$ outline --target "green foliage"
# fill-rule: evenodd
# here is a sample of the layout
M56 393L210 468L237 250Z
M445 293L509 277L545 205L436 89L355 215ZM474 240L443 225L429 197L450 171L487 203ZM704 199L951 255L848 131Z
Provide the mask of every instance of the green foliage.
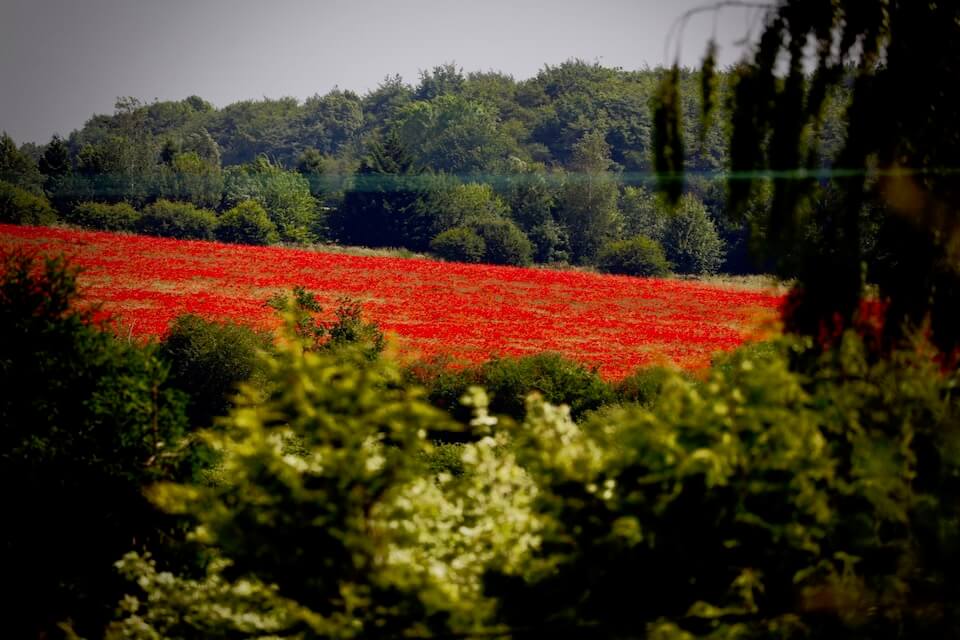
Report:
M223 242L257 245L264 245L276 243L278 238L276 227L260 204L252 200L248 200L240 203L222 214L218 219L215 233L217 239Z
M497 118L484 105L451 93L444 93L429 101L416 101L403 108L394 121L394 127L402 142L421 166L429 165L437 170L459 175L484 173L506 159L511 149L512 142L498 126Z
M704 274L715 273L725 261L724 244L703 202L693 193L684 194L673 206L666 200L658 198L641 188L627 187L621 197L626 229L631 233L650 237L662 245L674 271L685 274Z
M623 216L624 232L627 236L641 235L660 240L665 234L670 218L667 214L668 205L658 200L656 196L642 187L626 186L620 195L619 206Z
M46 225L56 222L58 216L45 197L36 195L6 182L0 182L0 222L11 224Z
M386 346L385 336L377 323L364 320L362 310L362 303L348 298L341 298L334 312L335 320L326 326L326 334L327 340L324 346L329 350L338 350L346 348L354 349L362 353L369 359L376 359L384 350Z
M108 231L133 231L139 227L141 214L127 203L120 203L112 204L91 202L77 204L66 218L68 222L87 228Z
M157 196L166 199L189 202L199 207L212 208L219 206L224 188L224 178L219 165L219 155L216 149L216 143L210 140L209 144L213 145L213 150L216 154L213 160L203 158L197 151L176 151L172 153L168 163L159 169Z
M137 226L138 231L145 234L171 238L209 240L213 240L215 230L217 226L217 217L213 212L200 209L189 203L175 202L159 200L144 208Z
M949 637L957 633L956 558L959 551L955 491L960 430L955 374L944 374L922 343L885 361L871 363L860 338L847 333L841 346L818 363L812 377L790 370L790 360L808 350L785 342L759 359L743 353L725 373L714 372L705 384L692 384L672 374L664 377L658 397L648 410L635 406L614 407L594 414L578 426L548 404L533 400L512 447L541 490L538 508L549 516L542 545L529 567L541 561L551 569L539 575L492 577L488 585L510 627L588 629L591 638L655 636L660 637Z
M643 236L636 236L630 239L611 242L601 248L596 260L598 268L603 272L637 276L664 276L670 273L671 264L667 259L662 246L656 240Z
M684 164L684 148L681 112L681 101L679 93L680 73L679 66L675 63L669 72L663 72L653 101L654 119L654 133L652 142L653 164L659 178L658 186L672 202L676 202L682 193L683 186L682 175Z
M164 557L176 547L176 528L169 518L155 512L140 494L144 484L169 477L182 465L177 443L185 431L182 396L165 384L167 369L152 350L120 341L92 324L90 312L75 310L76 274L61 258L41 259L19 252L4 255L0 271L0 382L0 481L10 489L4 497L4 525L0 531L0 556L5 578L14 588L6 597L5 632L14 637L37 637L56 633L56 624L71 618L80 633L98 634L109 617L123 586L109 566L129 548L165 541Z
M625 402L635 403L645 407L651 407L657 400L666 382L673 379L679 372L667 368L656 366L641 367L630 375L617 382L615 386L615 390L618 400Z
M554 222L553 212L556 207L556 201L557 195L555 186L549 183L546 176L543 172L516 159L514 163L520 172L507 178L508 182L506 199L511 218L524 230L528 232L533 229Z
M471 229L467 227L454 227L435 236L430 245L432 251L444 259L452 261L477 263L483 261L486 249L486 245L484 239Z
M567 263L570 259L569 244L570 246L569 234L565 227L552 220L549 220L543 224L535 226L528 232L528 236L534 248L534 260L541 263Z
M307 349L318 351L330 351L335 352L345 348L364 355L371 360L376 360L386 347L386 338L376 322L369 322L363 319L362 302L345 297L339 298L337 307L334 311L334 320L326 323L320 319L322 308L315 295L301 286L295 286L289 295L278 294L267 300L267 304L291 320L294 333Z
M687 274L714 274L724 261L724 248L713 221L709 218L702 202L690 193L681 198L675 209L669 213L669 220L663 233L661 241L667 257L676 272Z
M871 1L810 2L786 0L769 7L759 41L748 58L735 68L731 112L729 211L740 215L769 175L774 178L772 202L761 218L763 257L776 262L784 274L797 276L798 286L786 329L814 337L827 326L853 326L866 285L875 285L881 298L890 301L883 333L889 345L905 337L905 330L928 322L936 343L947 352L960 345L960 276L957 272L960 190L951 168L960 164L960 88L943 79L936 69L955 69L959 63L960 8L956 4ZM679 127L665 117L657 122L658 149L675 149L680 141ZM839 195L827 206L817 206L818 195L827 185L815 178L817 169L834 169L826 182ZM676 96L678 80L675 72L662 86L664 96ZM659 169L675 172L681 167L675 162Z
M248 165L228 167L225 173L223 207L231 207L248 200L256 201L263 207L279 232L281 240L289 242L307 242L313 240L312 229L318 225L317 204L310 192L310 184L303 176L295 172L285 170L261 156Z
M233 405L232 399L241 383L246 383L253 388L263 388L265 373L259 354L272 348L271 335L258 333L247 327L227 322L208 321L196 315L188 314L177 317L161 344L159 355L169 366L168 383L188 395L187 414L193 426L210 426L215 417L226 415Z
M427 176L420 180L421 196L414 209L415 213L404 224L404 239L406 246L415 249L427 248L430 240L438 234L456 227L470 226L483 221L507 219L509 211L506 205L490 185L472 182L464 184L449 175Z
M525 400L530 393L537 392L548 402L568 405L573 415L578 417L613 400L612 390L595 371L555 353L542 353L534 355L516 358L496 358L482 365L478 382L489 391L492 397L490 407L493 412L510 416L521 420L525 413Z
M489 407L492 412L521 421L525 414L525 399L531 393L536 392L553 404L567 404L577 417L617 400L614 387L603 380L596 372L558 354L546 352L530 356L495 358L479 365L455 367L443 359L416 363L407 370L407 378L426 388L430 403L447 411L462 423L469 423L472 415L469 407L462 405L461 400L471 387L485 388L490 392ZM458 441L464 434L452 433L445 437Z
M415 214L420 195L416 177L419 172L406 148L396 133L392 131L383 141L372 144L357 173L354 189L347 191L341 204L330 216L328 222L331 235L341 243L378 247L400 245L407 243L409 221ZM434 234L423 237L424 246Z
M334 89L324 96L315 95L307 99L301 107L300 130L298 141L324 154L332 155L356 150L359 140L359 134L364 122L363 110L360 97L351 92Z
M527 475L508 456L498 455L505 439L492 437L461 448L462 474L423 475L423 455L430 452L429 434L451 428L448 417L423 402L419 389L404 384L394 366L348 350L337 353L308 351L291 335L268 362L272 391L266 399L244 387L237 406L219 430L206 433L204 439L222 455L221 482L207 487L162 483L149 493L162 508L187 515L196 522L195 536L218 555L203 577L189 578L158 572L148 557L131 553L117 565L138 584L144 595L126 597L122 606L128 617L110 627L109 638L230 637L237 635L394 638L474 629L492 613L492 603L483 597L481 575L488 566L512 573L536 541L539 522L529 511L535 493ZM483 394L473 396L478 416L487 420Z
M528 238L512 221L505 219L484 219L473 223L471 227L483 241L485 246L484 261L495 264L525 266L532 262L533 248Z
M48 180L60 178L70 173L72 169L70 154L68 146L60 136L55 134L45 148L43 153L38 162L38 169Z
M19 150L11 137L4 131L0 136L0 181L11 184L35 195L41 195L43 192L41 188L43 177L34 160Z
M569 231L572 257L578 262L591 262L604 244L620 235L621 217L617 207L618 186L612 176L607 172L611 164L608 146L600 132L592 132L584 135L573 147L573 167L576 171L566 177L559 198L559 220Z

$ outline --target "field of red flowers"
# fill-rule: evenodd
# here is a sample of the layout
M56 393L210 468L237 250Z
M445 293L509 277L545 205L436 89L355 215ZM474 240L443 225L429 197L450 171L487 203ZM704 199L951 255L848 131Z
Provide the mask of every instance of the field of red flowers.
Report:
M690 281L633 278L567 271L447 263L425 259L358 256L274 247L257 247L50 228L0 225L0 247L34 247L44 252L63 253L82 269L81 290L85 300L102 305L121 331L137 336L161 336L175 316L187 312L265 327L277 321L265 300L298 284L314 292L330 313L344 295L363 302L365 317L377 321L393 338L401 352L413 357L448 356L460 362L480 362L490 357L555 351L595 367L609 379L619 378L648 363L671 363L691 369L708 364L713 353L732 349L770 329L782 299L774 293L743 290Z

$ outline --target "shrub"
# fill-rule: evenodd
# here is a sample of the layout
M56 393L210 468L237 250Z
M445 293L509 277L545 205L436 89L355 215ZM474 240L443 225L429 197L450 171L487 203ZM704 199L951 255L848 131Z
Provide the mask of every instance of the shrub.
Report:
M472 415L471 409L463 405L461 400L471 387L482 385L482 373L479 366L467 367L455 366L449 356L437 356L429 360L421 360L408 367L405 373L408 380L426 389L427 397L431 405L445 410L457 421L462 424L468 423ZM447 434L442 434L444 441L457 442L471 439L474 435L460 430Z
M309 242L314 239L311 230L319 223L317 203L311 194L309 181L301 175L273 164L263 155L248 164L228 167L224 170L224 184L223 207L231 207L247 200L254 200L260 204L276 227L281 239L286 242Z
M47 225L56 222L57 216L46 197L36 195L9 183L0 181L0 223L32 225Z
M602 247L597 258L597 265L600 270L609 273L637 276L653 277L668 275L670 268L670 264L667 260L663 248L655 240L642 236L638 236L630 239L611 242Z
M579 416L586 412L600 407L616 399L614 391L597 373L556 353L541 353L532 356L495 358L476 366L455 367L445 358L417 363L406 370L408 378L425 387L431 404L447 411L462 424L470 421L471 409L460 402L472 387L483 387L491 393L490 410L522 421L526 398L530 393L537 392L552 404L568 404L573 414ZM472 437L470 433L448 434L454 442Z
M362 303L347 297L340 297L334 313L336 319L332 322L324 322L319 318L322 308L314 294L301 286L294 286L291 294L278 294L270 298L266 304L291 320L297 337L312 351L335 351L346 348L362 353L370 360L376 360L386 347L385 337L377 322L363 320Z
M476 232L469 228L463 227L456 227L440 233L434 237L430 244L431 250L446 260L471 263L478 263L483 261L486 249L486 243Z
M663 367L653 366L638 369L632 374L619 381L615 386L616 395L620 401L636 403L642 406L649 407L657 400L666 381L678 375L678 372Z
M244 388L231 415L206 436L224 456L223 482L209 486L162 485L150 493L159 506L191 516L201 539L215 549L218 558L201 578L161 576L151 560L131 553L118 565L146 595L126 597L127 619L113 626L114 637L197 637L268 636L275 637L384 638L443 635L452 614L477 619L484 559L522 546L521 533L501 516L497 528L469 529L475 522L490 521L485 494L529 497L531 485L506 486L493 472L521 473L517 468L491 464L491 446L460 456L472 493L448 502L438 481L424 474L422 454L429 449L429 434L450 422L445 415L422 401L419 389L403 384L395 367L382 359L370 361L357 351L306 351L290 333L280 344L269 368L273 391L267 399ZM435 553L417 542L417 532L440 542L445 532L452 533ZM456 451L449 451L447 466L455 466Z
M476 222L471 225L475 232L483 239L486 248L483 261L493 264L512 265L522 266L530 264L532 260L533 247L526 235L511 221L504 219L492 219Z
M501 358L491 360L481 366L477 382L488 390L492 396L490 403L491 411L521 420L525 413L526 397L533 392L538 392L548 403L569 405L574 416L579 416L614 400L613 391L597 374L580 364L555 353L542 353L518 358Z
M570 262L569 235L566 228L553 220L549 220L530 229L527 235L535 248L534 260L541 263Z
M271 349L273 339L267 334L258 333L245 326L226 322L210 321L188 313L176 319L161 344L160 355L170 366L169 383L186 393L189 398L187 410L191 423L195 426L210 426L214 417L226 415L232 405L232 399L240 383L247 382L259 388L263 386L264 371L257 353Z
M41 260L23 252L4 255L0 266L0 396L0 483L6 487L0 536L0 565L11 589L5 597L4 633L10 637L59 637L56 624L72 617L78 632L94 637L112 614L122 586L112 565L131 545L164 543L173 548L174 531L169 518L156 512L142 495L144 485L159 479L171 479L178 464L177 445L186 428L182 395L165 385L166 369L153 350L120 340L93 325L89 312L75 310L76 274L60 257Z
M264 208L255 201L249 200L240 203L222 214L217 222L216 233L217 239L223 242L256 245L264 245L276 243L278 239L276 227L269 218Z
M72 223L87 228L108 231L135 231L142 215L130 205L124 202L113 204L94 202L84 202L74 207L67 220Z
M537 481L540 499L557 526L547 533L533 563L551 568L539 577L490 575L490 594L499 596L504 625L514 628L588 628L590 637L725 638L741 637L922 638L957 637L960 609L951 589L958 583L958 446L960 442L960 404L955 393L957 372L945 373L929 348L920 342L880 362L868 355L861 339L851 332L809 371L792 371L791 362L810 354L809 347L784 341L758 358L747 352L731 357L727 372L713 371L704 385L669 375L652 407L623 406L601 410L577 425L544 403L533 402L512 450Z
M724 245L702 202L692 194L687 194L680 200L676 210L671 214L661 241L668 259L677 273L688 274L706 274L715 273L724 261Z
M200 209L189 203L183 203L160 200L149 205L143 210L143 214L138 225L138 231L149 235L185 239L193 239L210 240L214 239L214 231L217 225L216 215L212 212Z

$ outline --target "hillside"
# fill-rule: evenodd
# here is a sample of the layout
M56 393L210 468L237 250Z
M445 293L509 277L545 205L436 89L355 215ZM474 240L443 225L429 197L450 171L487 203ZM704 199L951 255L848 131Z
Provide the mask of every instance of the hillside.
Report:
M732 349L759 333L773 318L781 299L773 293L743 291L695 281L632 278L582 272L448 263L425 259L359 256L275 247L257 247L50 228L1 225L0 247L31 246L47 252L66 252L83 271L80 283L87 302L100 305L124 334L159 337L177 315L188 312L263 326L273 323L273 311L264 304L269 297L299 284L315 292L329 313L344 296L362 301L365 314L393 335L401 351L409 357L451 357L454 361L479 362L496 355L521 355L553 350L598 368L605 377L616 379L647 363L671 362L689 369L707 365L713 352Z

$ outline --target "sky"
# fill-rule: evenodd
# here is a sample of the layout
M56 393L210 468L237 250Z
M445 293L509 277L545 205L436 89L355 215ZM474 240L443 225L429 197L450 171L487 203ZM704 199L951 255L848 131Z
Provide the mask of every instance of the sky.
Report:
M544 67L575 58L630 70L672 63L676 46L667 47L668 32L685 10L706 4L706 0L17 0L0 0L0 126L18 142L46 143L54 132L66 136L96 113L112 113L117 96L132 96L145 101L177 100L196 94L219 107L241 100L293 96L301 100L337 87L362 94L376 87L387 75L400 74L407 83L416 84L420 71L451 61L467 71L501 71L522 80L533 76ZM680 63L697 66L712 34L718 39L721 65L734 63L744 52L740 42L756 25L756 12L729 8L718 15L702 14L690 18L680 42Z

